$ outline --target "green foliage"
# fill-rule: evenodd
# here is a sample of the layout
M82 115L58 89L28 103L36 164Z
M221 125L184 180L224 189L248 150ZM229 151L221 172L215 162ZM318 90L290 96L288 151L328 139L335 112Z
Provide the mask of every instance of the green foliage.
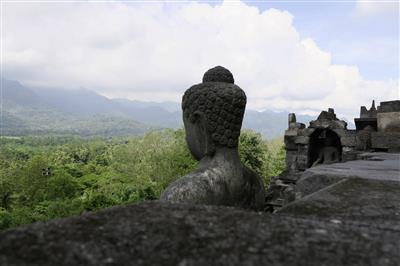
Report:
M74 197L80 191L80 187L78 182L72 176L62 170L57 172L48 179L47 189L46 194L46 199L51 200L56 200L69 199Z
M285 162L286 154L283 143L283 139L279 138L268 141L268 149L266 153L267 159L266 167L268 168L267 172L269 176L270 177L277 176L282 173L285 169L286 167Z
M19 196L20 200L26 205L32 205L45 199L45 195L48 188L48 182L49 176L44 175L44 169L49 167L48 163L45 157L37 155L28 160L26 166L22 169L22 173L17 179L19 182L18 186L19 186L21 194Z
M5 229L11 226L12 224L12 218L10 212L5 209L1 207L0 208L0 230Z
M7 210L10 208L12 201L12 196L14 188L14 186L11 180L3 174L0 174L0 208Z
M189 173L197 167L197 162L192 157L187 147L184 130L164 130L149 133L141 137L131 137L107 139L86 139L62 137L38 137L0 138L0 230L28 223L79 214L117 205L157 199L165 188L174 180ZM263 139L260 134L249 131L243 131L240 137L239 150L242 161L250 168L262 176L267 185L271 176L279 174L284 168L284 151L281 139L270 141Z
M265 152L266 146L263 141L261 134L250 131L243 131L240 136L239 141L239 151L242 162L247 166L252 169L260 175L264 174L264 168L266 160L266 154Z

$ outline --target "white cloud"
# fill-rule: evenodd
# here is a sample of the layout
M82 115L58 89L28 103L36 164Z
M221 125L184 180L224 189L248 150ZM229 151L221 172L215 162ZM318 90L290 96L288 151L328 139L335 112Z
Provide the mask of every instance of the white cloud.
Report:
M322 51L312 39L301 39L292 22L293 17L289 12L272 9L262 12L241 2L227 2L214 6L192 2L180 3L91 3L20 4L5 3L4 30L4 64L6 77L20 80L27 84L34 85L90 88L110 97L124 97L143 100L170 100L179 101L182 94L190 85L200 82L203 74L210 67L221 65L231 70L235 77L236 83L247 92L249 108L312 112L334 107L340 115L350 119L358 114L360 105L368 105L372 99L387 100L399 97L398 80L369 81L362 78L356 66L332 65L330 52Z

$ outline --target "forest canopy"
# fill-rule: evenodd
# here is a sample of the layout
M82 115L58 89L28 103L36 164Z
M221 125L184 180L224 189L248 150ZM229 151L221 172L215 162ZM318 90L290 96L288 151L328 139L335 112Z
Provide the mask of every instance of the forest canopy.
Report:
M73 137L0 137L0 230L28 223L75 215L116 205L133 203L148 200L158 199L163 190L174 180L192 171L198 164L192 157L186 145L184 130L162 130L148 133L139 137L121 137L105 139L98 138L88 139ZM260 134L250 131L242 131L240 138L239 149L241 158L244 163L263 177L267 185L272 176L278 175L284 168L285 156L282 139L267 141Z

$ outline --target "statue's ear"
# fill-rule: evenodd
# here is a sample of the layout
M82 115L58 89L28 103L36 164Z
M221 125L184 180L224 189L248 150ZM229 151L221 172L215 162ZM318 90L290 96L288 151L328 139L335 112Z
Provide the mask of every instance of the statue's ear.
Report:
M208 120L206 116L203 112L199 111L195 111L193 114L195 122L193 123L197 124L198 128L201 130L203 138L201 141L203 144L205 148L205 154L211 156L215 155L216 148L211 135L209 131L207 126L208 124Z
M200 131L202 135L206 136L208 132L207 131L207 120L204 113L200 111L195 111L192 115L193 120L192 121Z
M195 111L192 115L193 122L198 122L202 114L200 111Z
M194 123L198 123L202 121L203 119L204 121L204 113L200 111L195 111L192 115L192 121L190 122Z

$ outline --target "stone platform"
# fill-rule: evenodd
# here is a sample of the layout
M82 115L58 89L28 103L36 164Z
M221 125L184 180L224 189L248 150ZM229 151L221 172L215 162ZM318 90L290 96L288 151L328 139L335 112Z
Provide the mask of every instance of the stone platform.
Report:
M277 212L280 213L286 213L301 217L328 218L338 220L339 222L345 219L380 223L386 221L391 221L400 223L400 182L389 181L358 178L344 179L319 191L287 205Z
M80 216L29 225L6 231L0 233L0 265L308 265L375 265L400 265L400 181L399 154L364 154L364 160L337 164L317 166L306 171L299 181L297 192L303 196L274 214L248 211L227 207L165 203L156 201L112 208Z
M349 219L340 221L329 219L298 217L294 215L271 215L246 211L225 207L195 206L155 202L149 202L125 207L117 207L85 215L43 223L39 223L0 233L0 265L319 265L400 265L400 223L396 221L382 221L377 224Z
M300 197L302 197L317 191L345 179L358 178L371 180L400 182L400 154L396 153L364 153L359 155L360 160L350 161L344 163L326 164L307 169L296 184L296 190Z

